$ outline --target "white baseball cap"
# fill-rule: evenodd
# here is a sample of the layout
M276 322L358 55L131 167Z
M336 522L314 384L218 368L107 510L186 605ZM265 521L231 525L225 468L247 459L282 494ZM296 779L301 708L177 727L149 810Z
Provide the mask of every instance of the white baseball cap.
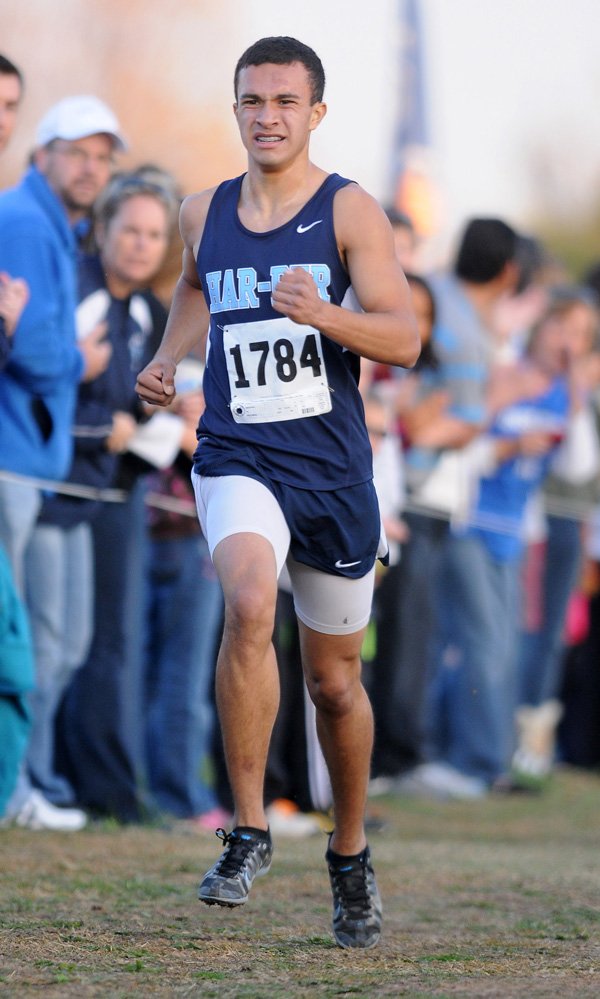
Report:
M96 97L91 95L68 96L52 106L39 123L36 134L36 147L44 146L58 138L70 141L97 134L108 134L113 140L115 147L121 151L126 151L127 145L121 133L118 120L109 107Z

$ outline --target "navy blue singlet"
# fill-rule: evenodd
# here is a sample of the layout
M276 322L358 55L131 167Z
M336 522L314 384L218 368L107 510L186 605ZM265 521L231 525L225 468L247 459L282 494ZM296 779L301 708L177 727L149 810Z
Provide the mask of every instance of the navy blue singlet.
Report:
M197 268L211 316L204 386L206 409L200 423L195 469L202 474L218 474L224 454L252 453L252 459L268 478L300 488L329 491L372 479L372 458L358 386L361 359L312 327L299 325L272 309L271 291L283 270L301 266L313 276L322 299L344 307L359 309L337 249L333 221L333 201L336 191L351 182L332 173L293 219L272 231L255 233L243 227L237 213L243 175L220 185L212 199L197 257Z

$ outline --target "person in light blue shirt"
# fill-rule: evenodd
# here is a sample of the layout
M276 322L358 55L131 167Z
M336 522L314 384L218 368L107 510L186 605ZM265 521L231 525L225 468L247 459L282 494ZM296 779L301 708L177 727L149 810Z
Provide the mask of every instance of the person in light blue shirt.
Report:
M570 404L564 344L552 325L541 322L533 331L526 356L515 366L500 374L507 384L502 393L506 402L492 417L487 432L493 451L495 467L479 478L476 500L466 523L451 528L438 592L442 593L438 672L434 683L432 740L440 759L474 782L482 794L508 773L513 743L513 714L515 703L520 570L524 551L527 502L547 476L553 454L566 430Z

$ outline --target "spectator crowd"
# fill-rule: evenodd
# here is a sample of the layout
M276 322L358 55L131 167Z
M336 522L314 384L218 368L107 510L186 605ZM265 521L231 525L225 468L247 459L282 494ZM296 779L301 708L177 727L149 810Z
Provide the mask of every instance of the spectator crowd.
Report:
M118 156L128 148L115 112L93 95L74 95L52 105L37 126L30 162L17 186L0 194L0 822L32 829L81 830L91 818L112 817L122 822L169 821L195 832L227 825L231 803L215 719L213 685L223 612L221 591L195 513L190 473L202 408L202 357L189 356L178 368L176 402L157 413L135 395L136 376L158 349L170 303L154 291L174 244L181 193L176 179L155 163L121 171ZM481 799L490 794L541 788L558 762L595 766L600 760L599 604L600 573L600 264L576 281L537 239L494 217L467 220L449 267L425 274L411 218L388 210L398 256L407 275L422 343L420 359L411 371L363 362L361 384L381 514L390 547L390 566L381 568L362 658L376 725L370 794L424 795L444 799ZM283 694L270 752L265 792L273 835L304 836L320 830L330 804L330 790L316 735L314 712L302 681L293 604L283 570L275 632ZM22 73L8 58L0 55L0 156L16 124L24 86Z

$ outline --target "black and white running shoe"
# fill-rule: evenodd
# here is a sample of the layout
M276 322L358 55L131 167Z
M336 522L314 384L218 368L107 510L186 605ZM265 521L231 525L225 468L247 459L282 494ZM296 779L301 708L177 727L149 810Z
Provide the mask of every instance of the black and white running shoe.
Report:
M216 834L223 842L225 849L218 861L209 869L199 886L198 895L199 899L209 905L215 904L231 907L245 904L254 878L267 873L270 869L272 854L272 845L270 832L249 827L238 826L228 835L224 829L217 829Z
M375 946L379 941L382 922L382 905L371 861L368 845L358 856L344 858L328 849L326 855L333 896L333 931L337 944L343 948L362 948L367 949Z

